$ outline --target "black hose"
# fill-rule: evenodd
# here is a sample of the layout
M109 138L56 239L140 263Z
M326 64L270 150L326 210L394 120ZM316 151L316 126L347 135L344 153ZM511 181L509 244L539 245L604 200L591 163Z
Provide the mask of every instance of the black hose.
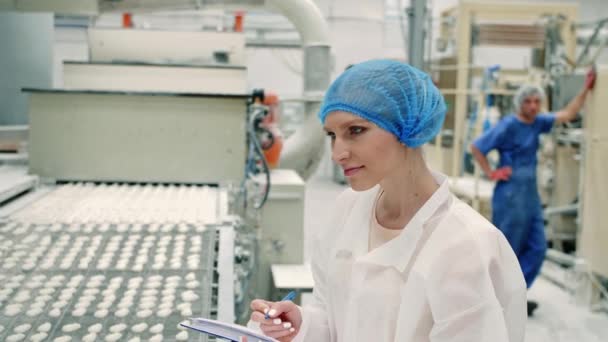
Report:
M255 127L254 127L256 120L255 120L256 113L250 122L248 126L248 132L250 137L250 141L254 144L252 145L262 161L263 167L263 172L265 173L266 183L264 194L261 202L258 206L254 206L255 209L259 209L263 207L267 200L269 195L270 189L270 169L267 162L262 149L255 133Z

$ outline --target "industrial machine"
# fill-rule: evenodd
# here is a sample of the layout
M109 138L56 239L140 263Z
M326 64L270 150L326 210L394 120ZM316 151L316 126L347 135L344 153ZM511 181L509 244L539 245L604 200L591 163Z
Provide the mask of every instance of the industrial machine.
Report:
M148 85L174 65L128 64L103 64L96 60L65 69L66 89L24 89L29 95L29 172L43 182L32 193L3 208L1 228L2 277L0 319L2 340L17 340L23 337L40 341L48 339L99 340L188 340L188 332L178 330L178 323L193 316L211 317L226 321L235 321L238 307L248 300L246 284L254 271L255 237L253 215L236 214L238 187L247 158L248 96L244 93L243 67L218 67L220 73L240 72L240 88L226 76L223 89L210 71L200 83L175 89L166 81L163 89L150 89ZM149 67L140 85L120 76L136 73L142 67ZM204 82L217 84L216 93L206 93L197 87ZM190 67L196 71L205 68L195 65Z

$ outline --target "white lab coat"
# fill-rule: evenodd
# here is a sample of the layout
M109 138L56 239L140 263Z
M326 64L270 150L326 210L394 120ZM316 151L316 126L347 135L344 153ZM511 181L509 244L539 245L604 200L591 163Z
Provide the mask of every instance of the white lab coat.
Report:
M338 198L334 221L331 225L324 227L314 243L312 267L315 284L313 305L302 307L303 324L294 342L390 342L446 341L455 342L523 342L526 319L526 285L516 257L502 233L475 211L450 193L447 179L444 175L434 174L440 187L410 221L398 237L368 253L368 240L373 203L380 186L358 193L349 189Z

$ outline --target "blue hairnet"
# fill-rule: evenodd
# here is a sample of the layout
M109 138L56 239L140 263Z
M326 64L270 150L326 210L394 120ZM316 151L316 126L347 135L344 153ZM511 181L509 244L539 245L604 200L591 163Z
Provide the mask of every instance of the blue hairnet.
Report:
M538 86L525 84L525 85L520 86L513 98L513 104L517 113L521 108L521 106L526 98L530 96L538 96L542 102L546 97L544 90Z
M405 145L412 148L419 147L437 135L444 121L446 109L443 97L427 74L407 64L389 60L371 60L353 66L345 71L332 83L327 92L319 113L319 117L324 124L327 114L336 111L345 111L361 117L374 123L378 126L395 135Z

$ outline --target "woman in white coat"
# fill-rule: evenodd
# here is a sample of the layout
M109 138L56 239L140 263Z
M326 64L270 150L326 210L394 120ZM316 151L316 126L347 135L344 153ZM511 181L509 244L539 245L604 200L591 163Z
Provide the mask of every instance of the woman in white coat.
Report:
M312 269L315 282L313 305L300 307L290 302L252 301L251 320L258 323L265 334L283 341L329 342L384 341L416 342L420 341L505 342L523 342L526 317L526 286L517 260L505 237L488 221L450 193L447 177L427 169L420 146L435 137L444 121L445 107L443 97L426 74L406 64L385 60L373 60L350 67L330 86L319 114L332 143L332 159L342 167L351 187L338 197L331 223L321 229L313 244Z

